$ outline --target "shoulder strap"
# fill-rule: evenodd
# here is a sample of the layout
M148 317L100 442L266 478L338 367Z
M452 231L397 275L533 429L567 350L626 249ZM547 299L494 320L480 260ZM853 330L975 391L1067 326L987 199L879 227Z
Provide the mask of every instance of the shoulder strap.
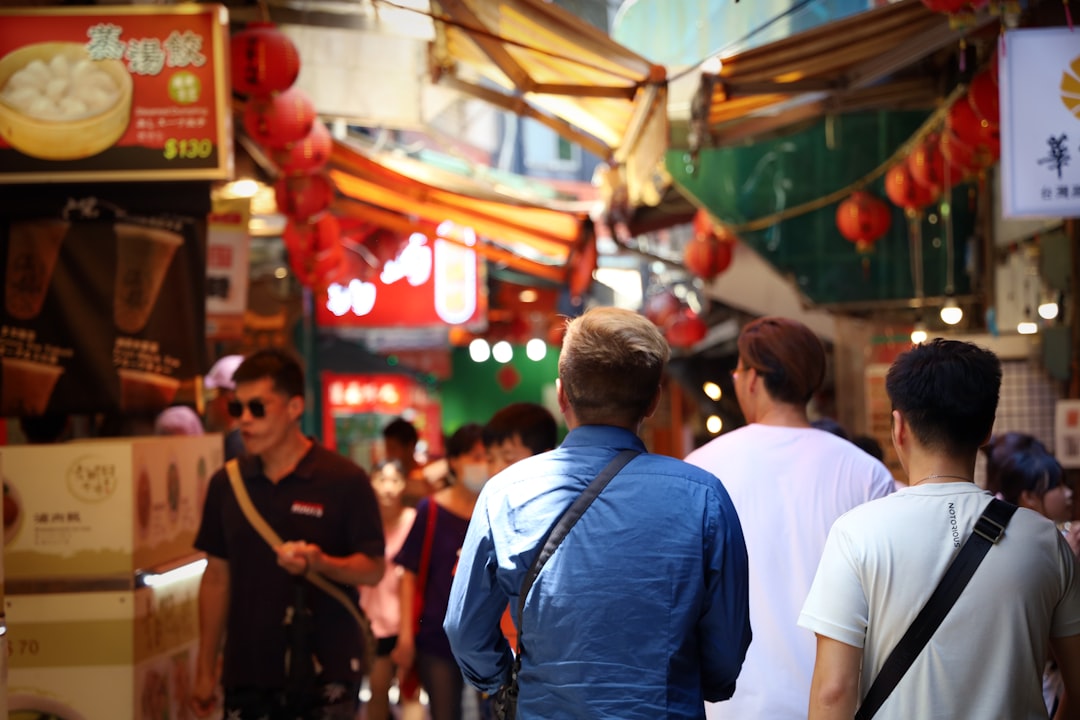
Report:
M869 720L877 712L908 670L953 606L990 548L1004 536L1006 527L1018 507L994 498L979 517L970 536L909 628L887 658L855 715L856 720Z
M519 597L518 618L518 658L524 652L523 635L523 613L526 598L539 572L577 521L616 474L641 452L633 449L622 451L611 460L559 518L542 542L540 551L535 558L524 579Z
M227 462L225 466L235 496L247 520L270 547L276 550L284 542L255 507L246 489L236 458ZM372 652L374 647L372 634L369 621L354 602L332 582L317 572L309 568L304 575L305 579L336 600L346 608L357 623L366 639L366 652ZM367 666L370 667L370 658Z
M433 497L429 496L425 532L417 574L413 605L413 623L414 631L418 631L423 608L422 601L428 579L437 515L437 506Z

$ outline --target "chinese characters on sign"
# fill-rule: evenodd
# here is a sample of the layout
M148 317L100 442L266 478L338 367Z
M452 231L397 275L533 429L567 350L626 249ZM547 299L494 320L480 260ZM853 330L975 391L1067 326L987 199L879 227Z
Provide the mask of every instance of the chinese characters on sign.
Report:
M1002 141L1002 208L1004 216L1080 216L1080 164L1074 161L1080 154L1080 40L1066 27L1009 30L1005 35L1005 49L1000 54L1000 94Z

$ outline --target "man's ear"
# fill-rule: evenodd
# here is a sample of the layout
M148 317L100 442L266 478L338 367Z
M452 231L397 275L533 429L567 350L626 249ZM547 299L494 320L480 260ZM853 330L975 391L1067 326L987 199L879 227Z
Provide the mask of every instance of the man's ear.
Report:
M656 411L660 402L662 394L662 386L658 386L654 396L647 409L643 419L651 417Z
M287 409L291 421L295 422L299 420L303 414L305 405L303 396L291 396L287 403Z
M903 415L897 410L893 410L891 414L892 418L891 431L891 435L894 446L899 453L900 449L907 442L909 430L906 425Z
M561 412L565 415L570 406L569 401L565 393L565 390L562 383L561 378L556 378L557 401Z

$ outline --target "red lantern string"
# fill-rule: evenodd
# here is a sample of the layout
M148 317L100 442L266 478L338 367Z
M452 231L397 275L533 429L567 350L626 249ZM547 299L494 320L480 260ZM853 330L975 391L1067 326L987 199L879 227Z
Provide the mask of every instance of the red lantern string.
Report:
M285 149L274 154L274 159L283 171L288 174L306 174L316 172L326 165L329 159L332 148L332 141L329 131L321 122L314 122L307 136Z
M230 43L232 86L235 91L251 96L264 96L287 89L295 82L299 72L299 54L296 47L289 38L271 23L263 22L252 22L243 30L232 36Z
M1064 9L1068 27L1071 33L1073 30L1073 23L1070 9L1068 0L1063 0Z
M856 191L837 207L836 223L841 234L856 245L856 249L861 253L869 253L874 243L888 231L891 224L891 214L887 205L866 191Z
M244 127L250 137L262 146L269 149L282 149L301 140L309 134L317 117L315 108L309 97L301 89L292 87L269 98L257 98L250 101L244 110L243 119Z

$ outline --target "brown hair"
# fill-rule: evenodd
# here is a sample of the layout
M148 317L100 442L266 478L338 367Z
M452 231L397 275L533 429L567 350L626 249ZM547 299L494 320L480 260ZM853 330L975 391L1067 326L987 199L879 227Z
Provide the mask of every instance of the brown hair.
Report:
M824 380L826 362L824 346L814 333L801 322L781 317L762 317L748 324L742 329L738 341L739 356L744 366L755 370L763 378L766 390L775 401L790 404L806 405Z
M633 428L644 418L659 388L663 371L670 354L668 343L653 323L639 314L624 309L604 307L590 310L568 324L558 365L559 374L565 394L579 422L583 424L606 424Z

